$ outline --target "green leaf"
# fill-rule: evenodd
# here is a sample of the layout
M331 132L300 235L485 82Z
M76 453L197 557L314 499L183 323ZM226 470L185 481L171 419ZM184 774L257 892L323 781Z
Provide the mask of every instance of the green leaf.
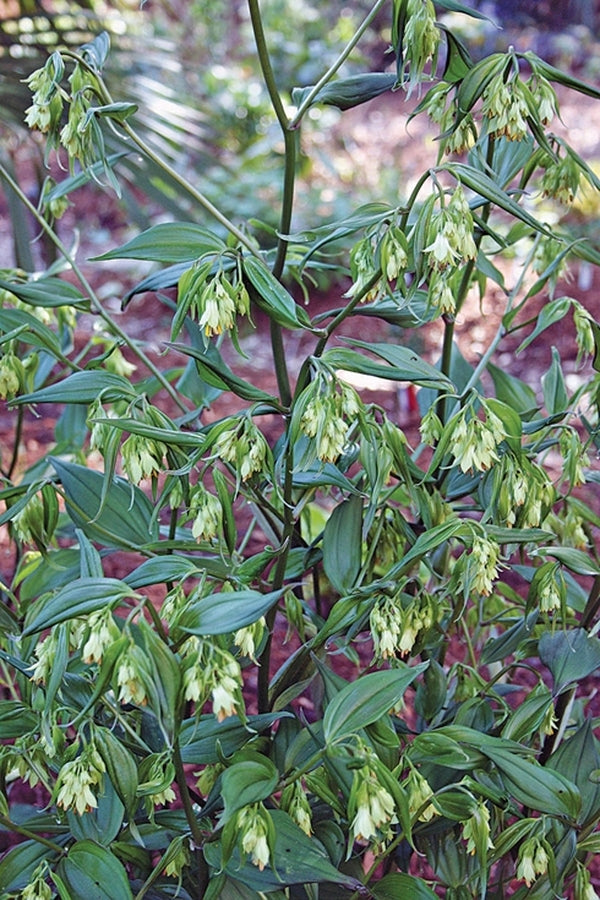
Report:
M343 688L328 705L323 720L323 730L326 743L331 744L357 732L390 712L402 698L406 690L416 677L427 668L428 662L411 667L399 663L397 668L367 674Z
M310 322L304 310L296 304L291 295L262 262L253 257L246 257L243 261L244 272L253 290L251 296L258 306L265 311L269 318L283 326L294 329L310 327Z
M488 362L487 369L492 378L497 399L508 405L522 416L530 417L538 409L536 393L527 383Z
M223 391L230 391L241 398L250 402L264 402L278 409L279 405L276 398L235 375L211 345L205 350L177 343L172 343L167 345L194 359L200 376L206 384Z
M77 372L52 385L40 389L31 393L18 396L12 403L16 405L28 403L64 403L89 404L98 399L108 402L123 400L130 401L138 395L128 380L121 376L99 370Z
M600 783L594 782L592 776L600 767L600 755L598 742L593 731L592 720L587 719L574 735L560 744L557 750L552 753L547 765L554 769L574 783L579 789L582 799L582 807L578 821L580 827L585 830L596 821L600 812Z
M436 900L437 896L421 879L404 873L396 873L387 875L374 885L371 891L376 900L397 900L401 898L405 900Z
M138 770L136 762L124 745L109 729L97 726L94 730L94 740L97 748L105 764L107 777L123 805L125 812L129 818L136 813L136 795L138 784Z
M85 311L89 308L89 300L75 287L69 283L57 277L46 277L33 282L22 283L0 280L0 288L10 292L26 303L34 306L55 308L61 306L70 306Z
M333 106L341 110L349 109L368 101L391 89L396 84L396 75L380 72L372 72L370 73L358 74L328 82L321 88L311 102L311 106L318 103ZM313 85L300 88L293 88L292 93L292 102L299 108L313 89Z
M513 752L487 740L481 743L480 749L494 764L501 774L504 785L517 802L528 808L562 818L575 819L581 806L581 798L578 790L573 784L553 770L525 759Z
M134 590L149 585L173 581L180 582L188 577L199 577L203 571L193 559L174 555L167 555L146 560L122 580Z
M285 588L265 594L253 590L213 593L187 606L178 620L177 625L188 633L200 635L225 634L230 633L255 622L262 616L281 598Z
M160 223L151 227L124 244L93 259L96 260L133 259L159 262L167 264L191 262L211 253L220 253L227 248L223 240L204 227L191 223L173 223Z
M539 614L536 609L525 618L520 620L509 628L499 637L488 640L483 649L481 656L481 662L485 665L503 660L514 653L521 644L530 639Z
M26 706L22 701L16 700L0 700L0 740L9 739L22 736L37 729L39 725L38 715Z
M553 557L564 565L573 572L579 575L596 576L600 575L600 568L596 562L585 552L574 548L562 547L545 546L539 548L535 551L535 555Z
M361 567L362 523L363 502L361 496L353 496L335 507L325 526L323 537L323 564L326 575L336 591L342 595L350 591L353 587Z
M225 871L232 879L260 892L270 892L288 885L304 885L323 883L332 883L352 891L358 890L360 895L364 895L364 885L359 881L339 871L334 867L318 842L308 837L291 819L285 812L276 809L268 811L273 823L275 836L274 867L266 866L262 872L248 861L242 862L236 848L225 866ZM204 855L210 865L216 870L221 869L221 848L219 843L206 843L204 849Z
M556 323L562 320L572 307L572 299L569 297L560 297L544 305L537 317L535 328L519 346L515 352L518 354L524 349L540 334L546 329Z
M276 712L249 716L245 724L236 716L227 718L219 723L211 713L183 721L179 737L182 760L185 764L204 765L216 764L221 761L223 756L229 757L251 740L255 739L256 735L269 728L275 722L282 718L293 717L292 713Z
M500 188L492 178L470 166L459 163L452 163L447 165L448 170L457 177L460 182L486 200L492 203L518 219L524 222L537 232L549 237L553 236L551 231L543 225L517 203L504 191ZM473 75L475 69L468 74Z
M361 347L385 359L388 365L382 365L353 350L341 348L336 348L325 352L323 358L331 367L396 381L407 381L423 386L431 386L454 393L454 385L436 368L423 360L410 348L378 343L370 343L347 339L354 346Z
M224 811L220 821L221 825L230 820L234 814L245 806L262 801L269 797L277 786L279 779L279 773L273 762L263 755L249 750L242 750L233 758L237 760L222 773L222 787L221 792L224 803Z
M136 549L158 538L158 526L153 520L153 507L150 501L140 489L121 478L115 478L110 484L105 503L101 508L103 474L79 465L50 457L51 462L62 484L66 497L67 512L72 520L90 539L103 545L125 549Z
M51 863L56 854L35 840L27 840L8 850L4 855L0 864L0 888L6 897L14 892L23 890L30 882L34 871L41 862L45 860Z
M38 633L61 622L91 613L112 605L129 596L134 596L130 586L115 578L95 578L85 577L76 579L50 598L44 597L30 610L33 618L28 621L23 631L24 636Z
M566 631L559 631L555 633L544 632L539 642L539 655L541 662L549 668L553 677L555 689L558 693L567 685L578 681L590 675L600 667L600 640L596 637L590 636L582 627Z
M530 62L535 71L539 73L550 81L558 83L568 88L592 97L596 99L600 99L600 89L578 79L569 73L561 70L547 63L530 50L521 55Z
M206 439L203 434L184 431L177 428L170 428L151 425L136 418L116 418L91 419L91 422L102 422L108 427L145 437L149 439L162 442L168 445L201 449Z
M74 900L116 900L132 900L132 894L125 870L122 865L108 849L90 840L83 840L72 845L69 849L67 857L60 862L58 869L59 875L64 881Z
M548 411L551 415L565 412L568 406L568 396L564 376L562 371L560 355L556 347L552 347L552 362L550 367L541 379L543 390L545 406Z

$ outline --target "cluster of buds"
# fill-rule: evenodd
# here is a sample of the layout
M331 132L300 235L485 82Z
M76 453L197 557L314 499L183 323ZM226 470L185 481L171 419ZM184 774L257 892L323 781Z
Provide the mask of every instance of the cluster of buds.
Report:
M491 507L495 523L507 527L532 528L539 527L549 511L555 499L555 490L546 473L540 466L523 456L518 460L509 453L505 453L494 470L494 487Z
M319 373L315 379L304 391L302 406L303 411L300 420L300 429L307 437L316 440L316 456L323 462L335 462L344 451L348 444L353 426L362 409L362 404L355 390L324 371Z
M218 535L221 529L223 514L222 506L219 498L206 489L203 484L198 484L191 490L188 517L193 520L192 531L194 539L198 541L210 541Z
M261 872L269 862L274 835L272 822L267 811L261 802L245 807L237 813L236 829L240 836L240 844L242 852L250 857L252 864L258 867Z
M9 351L4 353L0 358L0 399L11 399L17 395L24 384L25 370L22 362L13 352Z
M485 859L488 850L494 848L490 833L490 814L488 806L482 801L479 801L472 815L463 823L462 832L463 839L467 841L467 852L472 855L476 854L481 858Z
M563 478L567 479L571 487L577 487L583 485L586 481L584 468L590 465L590 461L577 431L573 428L569 428L561 431L559 439L559 447L563 462Z
M351 841L370 842L381 842L389 839L391 826L396 822L395 805L394 799L381 782L375 770L368 764L354 771L352 787L348 804L348 815L352 820L350 833Z
M384 597L376 601L370 615L370 629L374 645L374 660L392 660L410 653L420 635L430 630L437 618L437 609L432 597L424 591L416 598L398 591L391 597Z
M456 121L459 113L455 102L447 103L450 92L449 86L441 82L430 90L424 103L424 107L431 121L439 125L440 130L445 136L443 140L444 151L447 155L464 153L474 145L477 139L477 131L473 117L470 112L463 115Z
M404 70L408 75L407 82L409 95L414 85L420 84L426 66L431 63L434 70L441 37L436 21L435 9L432 0L408 0L406 7L406 23L403 36L402 47L402 52L404 63Z
M45 684L54 667L55 660L58 647L58 634L56 630L52 629L47 636L37 643L34 651L36 660L32 667L30 679L37 684Z
M519 849L517 872L516 875L517 879L525 881L528 888L541 875L546 874L553 853L552 849L547 840L534 835L523 842Z
M587 867L578 863L574 886L574 900L600 900L599 896L591 883L591 873Z
M176 799L176 794L172 786L175 779L175 768L168 754L164 753L149 754L140 765L138 792L144 799L148 814L151 815L154 807L165 805L172 802Z
M78 757L71 761L63 764L59 772L56 787L56 805L66 810L73 808L78 815L82 815L98 806L96 795L102 791L103 778L106 768L103 760L93 743L88 743Z
M504 72L500 72L491 81L483 93L483 114L488 120L488 129L491 136L498 137L505 137L510 141L522 141L527 135L528 131L527 120L529 112L524 86L518 77L506 78Z
M537 569L532 580L528 599L537 601L540 611L546 613L551 613L564 607L567 593L563 572L559 563L547 562Z
M373 565L385 572L401 557L404 544L400 522L401 514L397 508L387 506L382 510L371 531L368 538L368 543L372 546L372 541L376 541L373 553Z
M543 196L550 197L567 206L572 204L578 191L581 178L581 170L579 164L567 151L564 156L554 159L548 156L541 182Z
M482 406L486 416L484 420L475 416L468 405L454 415L447 426L450 431L449 451L464 473L474 470L483 472L489 468L500 459L497 451L498 445L505 439L505 429L500 419L482 400Z
M178 836L172 840L165 856L166 864L164 870L164 874L168 877L172 877L180 879L184 870L190 863L190 853L188 845L188 840L183 836Z
M408 795L408 806L411 816L417 816L418 821L429 822L440 813L435 801L434 793L427 779L415 768L411 765L409 773L403 785Z
M537 71L528 82L528 86L532 94L539 119L543 125L548 125L558 114L558 101L556 93L548 80Z
M543 522L543 527L547 530L553 532L556 537L559 546L572 547L586 551L590 545L590 540L585 530L585 522L583 518L567 499L560 510L550 512Z
M52 536L47 527L50 523L46 521L44 503L41 496L36 493L31 496L24 507L15 514L11 520L12 529L15 537L26 545L35 543L46 545Z
M477 249L473 236L474 224L472 214L460 182L454 190L448 203L433 216L429 230L429 239L431 243L423 250L428 256L429 264L433 270L440 270L477 258Z
M267 443L262 433L257 427L249 416L243 416L237 424L221 432L213 445L213 454L233 467L241 481L248 481L253 475L263 473L268 465L270 451Z
M489 596L493 590L494 583L498 576L500 567L499 563L500 547L495 541L485 537L474 536L470 552L463 554L457 562L454 575L458 582L457 591L466 596L472 591L481 596Z
M110 419L116 417L112 411L106 411L98 398L91 405L87 423L90 430L90 450L96 450L104 456L109 448L111 436L114 434L114 428L110 424Z
M57 129L60 123L65 94L60 85L64 72L64 64L60 53L56 51L48 59L44 67L36 70L25 80L33 94L31 106L26 110L25 121L28 127L47 133Z
M194 702L200 708L209 698L212 698L213 713L220 722L227 717L240 714L244 708L242 693L242 675L239 663L229 652L193 635L185 643L182 649L184 665L183 682L185 700Z
M28 884L24 887L19 896L19 900L50 900L55 896L54 892L45 880L48 874L48 867L46 863L43 863L35 869Z
M378 249L382 273L389 283L396 282L402 275L405 271L408 265L409 257L409 249L407 239L403 231L396 226L391 225L387 230L379 245Z
M212 276L213 264L199 260L180 277L178 288L178 302L184 304L192 316L196 318L206 337L215 336L234 329L237 315L248 315L250 310L250 301L248 292L239 274L234 282L229 281L222 269Z
M83 168L87 168L94 163L98 155L98 149L102 149L102 139L100 135L98 123L91 111L91 98L98 92L98 85L96 77L86 68L77 63L74 68L69 80L71 92L68 120L60 133L60 142L67 151L71 166L76 159L80 162Z
M428 300L431 307L442 315L453 316L456 311L456 306L455 291L453 290L452 279L454 274L453 270L446 269L439 271L433 271L429 280Z
M250 659L254 662L257 662L255 657L257 648L259 647L264 636L266 624L264 617L260 617L256 622L235 631L233 635L233 643L238 649L241 655Z
M362 302L374 301L380 294L380 285L378 277L379 269L376 260L375 246L371 236L367 236L355 244L350 254L350 268L352 280L352 284L344 296L348 298L353 298L359 296ZM377 279L372 285L373 279Z
M82 648L82 659L89 664L94 662L100 664L107 648L120 637L120 631L110 608L93 613L87 618L87 637Z
M579 363L583 356L592 356L596 350L593 327L593 318L587 310L577 301L573 301L573 317L576 333L576 341L578 349L577 362Z
M310 836L312 833L312 814L309 802L307 798L301 782L298 780L287 786L282 792L280 802L280 808L286 812L304 833Z
M121 447L123 469L130 482L137 485L146 478L153 478L161 471L167 450L166 445L159 441L137 434L130 434Z
M116 668L116 681L119 691L118 699L122 703L127 704L131 703L140 706L146 705L148 701L148 694L147 687L149 678L148 673L148 664L144 651L131 640L120 656Z

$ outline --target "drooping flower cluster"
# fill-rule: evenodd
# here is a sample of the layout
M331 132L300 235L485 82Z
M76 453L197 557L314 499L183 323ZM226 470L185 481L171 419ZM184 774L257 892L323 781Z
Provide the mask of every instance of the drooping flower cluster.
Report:
M402 44L402 52L404 64L405 84L408 88L409 95L415 85L420 85L426 67L430 62L434 71L441 35L436 22L435 8L432 0L408 0L406 7L406 22Z
M287 786L282 792L280 803L280 808L287 812L295 823L303 832L309 836L312 834L312 815L311 808L301 781L298 780Z
M211 697L213 711L219 722L230 716L243 714L244 706L242 695L242 678L240 664L229 652L193 635L185 643L182 649L184 668L183 677L184 699L195 703L200 707Z
M488 849L494 849L494 845L491 839L490 832L490 812L488 807L485 802L479 801L472 815L463 823L462 832L463 839L467 841L467 852L472 855L478 854L480 858L485 858Z
M418 816L418 821L429 822L436 816L440 814L439 809L435 802L435 796L430 784L420 771L411 766L409 773L403 785L408 795L408 805L411 816Z
M140 706L146 705L148 701L147 687L148 683L148 666L146 655L142 649L131 640L120 656L116 666L116 683L119 690L118 698L121 703L126 704L131 703Z
M528 888L540 875L544 875L547 871L553 851L547 840L534 835L523 842L519 849L518 863L516 877L521 880L524 880Z
M483 96L483 115L488 121L488 128L489 134L495 137L505 137L510 141L521 141L527 136L528 130L527 120L530 113L525 93L525 87L517 76L507 78L504 72L500 72L491 81L484 91Z
M492 499L489 509L493 513L495 523L507 527L530 528L539 527L548 513L554 501L556 492L545 471L538 465L523 455L518 459L509 453L504 453L498 465L494 466Z
M11 399L17 395L24 383L24 377L25 373L22 361L12 351L5 351L0 358L0 399Z
M432 217L429 232L429 239L431 243L423 249L428 256L428 262L432 269L439 271L476 258L477 250L473 237L473 231L474 227L472 214L460 182L453 192L449 202Z
M97 794L101 792L104 774L106 770L104 762L94 745L90 743L85 746L78 757L71 761L63 764L59 772L56 785L56 805L66 810L73 808L79 816L98 807Z
M457 580L457 591L466 595L472 591L482 596L489 596L493 590L494 583L498 576L500 567L499 563L500 547L496 542L486 537L474 536L471 549L458 560L454 575Z
M64 74L64 65L60 52L54 52L48 59L44 66L30 74L25 81L33 93L32 104L26 111L25 120L28 127L47 133L59 126L63 105L64 93L60 86L60 82Z
M322 462L335 462L347 447L353 427L362 409L362 404L355 390L324 371L319 373L313 382L305 389L302 405L302 413L299 425L302 432L309 438L314 439L316 447L316 455Z
M222 431L217 438L213 446L213 454L233 467L241 481L246 482L254 475L263 473L268 465L270 451L267 443L262 433L257 427L249 416L243 416L237 424Z
M192 533L195 540L199 541L209 541L219 534L222 522L223 512L219 498L206 489L203 484L198 484L191 490L188 517L193 520Z
M269 862L271 854L269 844L270 831L272 828L268 814L262 803L246 806L237 813L237 830L240 836L240 843L242 852L250 856L252 864L258 867L261 872Z
M568 151L564 156L559 156L555 159L549 156L544 165L544 170L541 181L543 195L554 199L567 207L572 204L577 194L581 179L581 167Z
M377 600L371 612L369 622L374 645L374 660L392 660L399 656L404 656L411 652L420 635L428 631L437 619L438 611L432 597L424 591L417 597L412 597L399 590L391 597L383 597Z
M385 840L389 837L391 825L396 821L394 798L380 781L376 771L368 764L354 771L352 787L348 805L348 812L351 823L350 840L368 843L375 841L380 842Z
M145 479L154 477L162 470L164 457L167 451L166 445L160 441L150 439L138 434L130 434L123 444L121 449L123 469L128 478L132 483L137 485Z
M88 617L87 624L88 634L82 649L82 657L85 663L101 663L102 659L107 648L119 638L120 632L110 608L93 613Z
M250 310L250 299L242 278L238 275L232 283L222 270L213 273L213 264L200 259L180 277L178 288L178 304L184 304L190 315L197 320L200 328L207 338L235 329L237 315L248 315Z
M485 413L485 419L478 418L468 406L464 408L454 415L447 426L450 430L449 452L454 458L464 473L474 470L479 471L484 471L490 468L495 463L499 461L498 447L505 437L505 431L501 419L482 401L482 406Z

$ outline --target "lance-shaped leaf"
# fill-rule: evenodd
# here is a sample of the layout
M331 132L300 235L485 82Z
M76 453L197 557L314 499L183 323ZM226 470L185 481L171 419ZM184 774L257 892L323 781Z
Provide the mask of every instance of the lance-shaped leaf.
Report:
M399 897L403 900L436 900L437 896L421 879L404 873L395 873L386 876L374 885L372 892L376 900L398 900Z
M269 610L282 596L284 589L265 594L252 590L214 593L202 598L186 607L177 623L186 632L199 635L224 634L232 632L255 622Z
M89 300L75 287L69 283L57 277L48 277L32 282L23 283L0 280L0 288L13 294L26 303L34 306L55 308L61 306L70 306L83 311L89 309Z
M222 761L223 756L230 757L235 751L239 750L259 733L269 728L275 722L284 717L294 718L292 713L281 711L279 712L249 716L244 724L236 715L219 722L212 713L184 720L179 733L182 762L197 765L210 765Z
M124 549L134 549L158 539L158 526L153 520L153 505L142 491L121 478L113 479L106 494L106 501L101 505L104 479L103 475L88 468L51 457L50 461L61 481L66 498L67 511L74 524L83 531L89 539L104 545Z
M114 418L91 419L91 423L100 421L109 427L113 427L122 431L142 436L152 441L159 441L168 445L201 449L206 439L204 435L197 433L183 431L175 427L167 428L151 425L146 422L130 417Z
M487 175L468 165L459 163L452 163L447 165L447 169L464 185L486 200L497 206L528 225L536 232L541 233L548 237L553 237L552 232L523 208L498 186L494 180ZM474 68L469 74L473 74Z
M396 82L396 76L390 73L376 72L358 74L326 83L313 98L310 105L321 104L332 106L342 110L349 109L368 101L393 88ZM306 86L301 88L293 88L292 93L292 102L299 108L310 95L314 86Z
M563 547L544 546L539 548L535 551L535 555L553 557L564 565L573 572L578 575L596 576L600 575L600 568L596 562L585 552L575 548Z
M398 668L371 673L361 677L343 688L328 705L323 720L323 732L326 743L331 744L356 733L368 725L376 721L396 706L403 697L406 690L416 677L427 668L428 663L422 663L413 667L398 664Z
M253 257L246 257L243 262L244 273L252 289L251 297L258 306L265 311L269 318L281 325L292 329L301 328L311 328L310 321L304 309L296 304L291 295L263 263Z
M562 319L570 310L573 302L571 298L565 296L554 300L544 305L537 317L535 327L528 337L523 341L515 352L518 354L524 349L541 333L546 329Z
M170 347L194 359L200 376L208 385L224 391L230 391L245 400L252 402L264 402L278 409L278 403L274 397L235 375L218 354L210 354L200 349L182 344L171 342Z
M34 634L64 621L88 614L115 604L126 597L134 595L130 586L115 578L96 578L84 577L75 580L49 599L44 597L33 609L22 635Z
M587 719L574 735L560 744L557 750L552 753L547 765L556 770L575 784L579 788L582 799L582 807L579 818L578 823L584 829L596 822L600 809L600 784L593 776L600 768L600 747L594 734L591 719Z
M327 351L322 357L327 364L335 368L395 381L405 381L424 386L430 386L447 391L454 391L454 385L436 368L423 360L409 348L377 343L372 344L356 340L347 342L371 352L386 360L387 366L379 363L354 350L342 348L337 348Z
M355 495L341 503L334 509L325 526L323 537L323 562L325 573L333 586L341 595L351 591L359 572L361 565L362 517L363 502L361 497Z
M151 227L124 244L95 258L97 260L132 259L171 263L190 262L210 253L220 253L227 248L223 240L204 227L191 223L160 223Z
M179 582L190 576L200 577L204 569L198 567L196 560L181 556L169 555L168 556L156 557L146 560L122 580L134 590L148 585L175 581Z
M99 398L107 402L113 402L121 400L132 401L138 394L127 379L119 375L99 370L76 372L56 383L27 394L21 395L12 402L14 405L28 403L47 403L88 404Z
M501 774L504 785L513 798L527 808L562 818L576 819L581 805L581 797L576 785L553 770L530 761L492 741L486 740L480 744L481 752L491 760Z

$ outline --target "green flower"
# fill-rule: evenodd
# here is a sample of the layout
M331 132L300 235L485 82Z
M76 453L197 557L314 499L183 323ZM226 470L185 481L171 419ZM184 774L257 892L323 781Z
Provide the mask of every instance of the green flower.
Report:
M467 852L472 855L479 854L480 857L484 857L488 849L494 849L494 845L490 836L490 812L485 802L479 801L475 811L467 821L463 823L462 834L463 839L467 841Z
M270 451L265 438L249 416L243 416L238 424L231 427L220 433L213 447L213 454L225 462L230 463L237 473L241 481L247 481L253 476L264 472L269 462Z
M349 808L350 815L354 814L352 819L350 836L352 841L368 842L386 837L389 830L390 825L396 821L394 800L392 796L379 781L376 771L367 765L354 772Z
M209 541L218 535L221 528L223 512L219 498L206 489L203 485L197 484L191 495L188 517L193 520L192 533L194 538L198 541Z
M268 814L262 803L245 807L237 813L237 829L240 835L241 847L243 853L250 855L252 864L258 867L261 872L269 862L270 858Z
M408 0L406 7L406 23L403 37L402 48L404 63L404 72L408 77L404 79L404 84L408 86L409 95L414 86L419 84L427 64L431 62L434 71L441 35L436 23L435 9L432 0Z
M89 664L95 662L100 664L107 648L118 639L121 633L109 608L89 615L87 623L88 635L82 650L82 659Z
M79 757L72 761L64 764L59 771L57 782L57 788L56 805L66 810L72 808L80 816L98 807L97 794L101 792L105 768L105 764L92 744L86 746Z
M523 85L519 79L515 77L505 81L503 73L498 73L483 92L483 114L488 120L488 129L491 136L498 137L505 137L510 141L519 141L524 139L528 132L527 120L529 113Z
M130 434L123 444L121 450L124 471L130 481L134 484L139 484L143 479L155 477L161 470L167 447L162 442L152 440L139 434Z
M12 399L19 391L23 382L24 376L24 371L22 361L13 353L9 351L4 353L0 358L0 399Z

